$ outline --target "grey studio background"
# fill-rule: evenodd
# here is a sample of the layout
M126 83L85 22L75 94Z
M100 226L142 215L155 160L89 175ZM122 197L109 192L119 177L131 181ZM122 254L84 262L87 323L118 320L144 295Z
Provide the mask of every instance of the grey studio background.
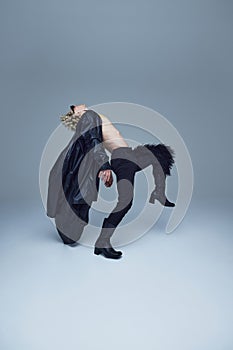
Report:
M119 1L11 1L0 1L1 51L1 215L0 270L1 274L0 323L0 348L5 350L24 349L100 349L109 345L112 349L123 348L169 350L198 349L225 350L232 349L232 286L232 242L232 167L231 152L232 146L233 2L229 0ZM130 102L146 106L159 112L173 124L182 136L191 156L194 172L194 193L188 212L180 226L170 235L165 235L164 230L170 212L164 211L159 221L151 231L133 244L123 247L124 258L116 262L95 256L89 247L66 247L61 244L51 223L45 215L40 196L38 180L39 164L43 149L50 135L59 123L59 115L67 111L70 104L85 103L89 106L112 101Z

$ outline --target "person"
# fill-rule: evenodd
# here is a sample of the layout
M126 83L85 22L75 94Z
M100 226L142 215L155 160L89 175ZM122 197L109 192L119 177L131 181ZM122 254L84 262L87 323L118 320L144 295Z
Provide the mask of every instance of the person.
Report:
M122 251L117 251L112 247L111 238L117 226L132 206L133 200L135 174L148 166L152 164L155 187L150 197L150 203L154 203L157 199L163 206L172 207L176 204L170 202L166 197L165 192L165 184L166 176L170 174L170 170L174 162L174 152L170 147L163 144L149 144L139 145L133 150L124 139L119 131L106 116L91 111L93 117L91 127L94 125L93 121L98 122L99 130L99 135L93 138L98 138L96 154L100 151L101 156L105 163L105 167L99 169L98 178L101 178L106 186L109 187L113 184L112 170L115 173L117 181L118 200L116 206L108 216L104 218L100 234L95 243L94 254L98 255L102 255L107 258L118 259L122 256ZM80 121L85 119L87 124L91 122L88 118L87 108L86 105L71 106L72 111L68 116L66 115L62 120L64 124L77 132ZM66 198L74 198L73 192L77 193L77 186L71 179L74 179L74 173L63 172L64 184L69 176L75 190L70 186L70 194ZM88 211L90 207L78 201L79 213L76 207L74 211L78 217L83 210L85 215L81 217L88 222ZM92 193L91 187L93 187L95 177L91 176L92 181L88 181L88 186L84 186L86 193ZM104 148L108 150L111 154L111 159L110 163L106 160ZM92 144L91 138L84 136L87 148ZM79 164L83 157L79 154L75 154L74 158ZM79 235L75 237L74 241L77 241L78 237L83 230L79 224ZM74 118L75 114L83 117L78 121ZM84 162L83 170L88 174L87 166ZM77 230L74 224L68 235L72 235L72 230ZM88 199L91 205L92 200L96 200L97 196ZM74 208L74 199L68 201ZM76 222L73 217L69 222ZM82 151L86 153L85 147L82 147ZM65 209L63 204L61 212ZM61 221L65 220L63 216Z
M170 171L174 161L174 152L171 147L163 144L149 144L139 145L133 150L124 139L121 134L112 124L106 116L100 115L103 121L102 125L104 145L107 150L111 153L111 159L110 163L111 167L116 176L117 184L118 200L116 205L108 217L104 218L100 234L95 243L94 254L98 255L102 254L105 258L118 259L122 256L122 251L115 251L112 249L111 238L116 228L132 206L133 202L135 174L152 164L155 187L150 196L149 202L154 204L156 199L164 206L174 208L175 204L169 201L165 195L166 179L166 175L171 175Z
M101 119L96 112L90 110L84 105L80 105L76 106L72 105L69 112L65 116L61 116L61 121L75 132L71 140L58 157L49 174L48 184L47 207L47 216L55 219L55 223L58 233L64 244L73 245L78 241L83 231L89 220L89 210L93 201L97 201L100 177L103 180L106 187L111 186L113 181L109 159L102 144L103 139L101 125ZM102 172L108 170L106 173Z

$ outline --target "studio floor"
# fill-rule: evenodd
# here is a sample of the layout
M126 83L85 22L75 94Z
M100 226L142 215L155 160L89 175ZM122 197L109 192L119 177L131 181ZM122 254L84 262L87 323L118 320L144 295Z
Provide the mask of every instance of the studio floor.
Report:
M0 270L1 274L0 307L0 348L4 350L65 350L109 349L184 350L232 350L233 346L233 269L232 198L204 198L192 200L186 216L176 230L170 234L164 233L169 211L164 211L159 220L149 232L135 242L122 247L123 257L119 260L111 260L93 254L93 248L80 245L70 247L62 244L51 222L45 215L41 202L22 202L12 205L6 203L1 212Z

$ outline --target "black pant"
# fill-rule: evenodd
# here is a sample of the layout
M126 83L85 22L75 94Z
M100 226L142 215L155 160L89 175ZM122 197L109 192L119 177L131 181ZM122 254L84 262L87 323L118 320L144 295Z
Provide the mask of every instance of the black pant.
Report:
M116 176L117 184L118 197L118 201L114 209L104 221L109 223L116 227L120 222L131 207L133 202L134 190L134 184L135 174L139 169L136 162L137 162L131 147L120 147L113 150L111 160L111 166Z
M107 247L111 246L110 239L114 232L117 226L132 206L134 193L134 185L135 173L141 169L137 164L137 159L131 147L120 147L113 150L111 160L111 165L112 169L116 175L117 182L118 198L117 204L108 217L104 219L101 231L99 236L95 244L96 247L100 248Z

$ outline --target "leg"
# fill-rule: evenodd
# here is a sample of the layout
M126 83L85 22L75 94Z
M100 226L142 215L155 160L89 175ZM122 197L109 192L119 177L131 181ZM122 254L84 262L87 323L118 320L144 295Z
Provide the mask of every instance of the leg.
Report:
M162 205L163 205L167 207L173 207L176 205L167 199L165 194L166 180L166 176L158 160L155 160L153 163L153 173L155 185L156 186L154 190L151 194L149 201L150 203L154 203L156 198Z
M139 171L145 168L150 165L154 166L153 167L153 173L155 185L155 190L151 194L149 202L154 204L155 199L159 200L162 205L172 207L176 205L170 202L166 197L165 192L165 188L166 176L170 174L170 170L174 162L174 151L170 147L163 144L157 144L159 145L151 144L143 144L145 145L140 145L136 147L133 151L137 159L139 165L138 170Z
M135 166L133 163L126 159L112 159L111 164L112 168L116 175L117 179L118 201L115 207L108 217L104 219L101 232L95 244L95 254L101 253L105 248L105 256L115 258L115 257L108 255L113 255L114 251L110 243L110 239L114 232L117 226L132 206L134 190Z

